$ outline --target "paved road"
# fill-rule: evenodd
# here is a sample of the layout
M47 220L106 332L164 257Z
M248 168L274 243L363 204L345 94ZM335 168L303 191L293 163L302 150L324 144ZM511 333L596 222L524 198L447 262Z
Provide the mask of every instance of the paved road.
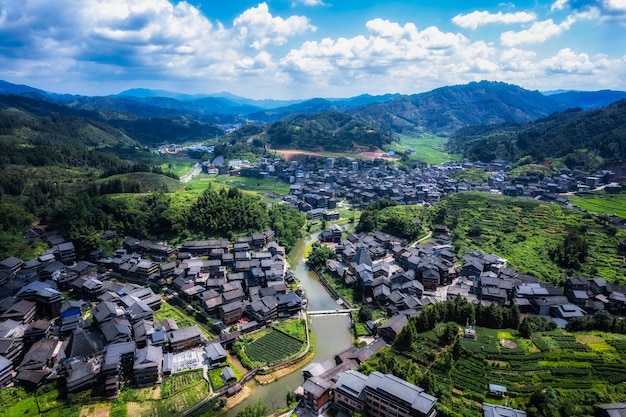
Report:
M185 183L189 181L195 176L196 176L202 172L202 168L200 164L196 163L193 170L190 174L185 175L180 178L181 183Z

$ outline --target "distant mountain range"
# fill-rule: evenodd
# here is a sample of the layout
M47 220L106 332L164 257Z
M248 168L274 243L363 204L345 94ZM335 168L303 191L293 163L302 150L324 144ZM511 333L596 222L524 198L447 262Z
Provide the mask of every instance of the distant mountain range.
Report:
M518 86L499 82L484 81L439 88L428 92L411 95L389 94L378 96L364 95L348 98L319 98L298 101L264 100L254 100L226 93L208 94L185 94L139 88L127 90L116 95L94 97L52 93L24 85L17 85L0 80L0 94L11 94L44 100L74 109L96 111L108 120L128 120L162 118L186 123L191 120L206 124L237 127L246 124L271 124L298 114L306 114L313 118L315 114L337 111L357 118L379 129L392 132L428 132L443 135L450 135L462 128L475 125L496 124L507 122L526 123L569 108L593 109L602 107L626 97L626 92L607 90L593 92L573 91L560 91L544 93L524 89Z

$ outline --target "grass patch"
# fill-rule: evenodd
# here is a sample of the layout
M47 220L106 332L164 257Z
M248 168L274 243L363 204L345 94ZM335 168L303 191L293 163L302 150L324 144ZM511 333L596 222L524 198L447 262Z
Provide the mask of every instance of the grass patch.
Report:
M209 378L214 391L217 390L223 386L224 386L224 382L221 376L222 371L221 366L220 368L214 369L209 371Z
M427 134L417 136L399 135L400 142L394 142L390 145L390 149L396 152L403 152L410 148L415 150L415 155L410 157L411 160L420 159L430 164L438 164L450 161L457 161L461 159L461 155L457 154L448 154L445 150L445 146L448 140L447 138Z
M306 329L305 324L303 319L290 319L280 321L274 325L274 329L282 332L302 342L306 342Z
M168 303L166 300L162 304L160 309L154 312L154 321L161 321L165 319L174 319L176 322L179 328L184 328L196 325L209 340L213 339L215 336L204 327L204 326L182 312L182 311Z
M505 339L509 340L514 339L514 337L511 332L507 331L499 331L497 334L498 339Z

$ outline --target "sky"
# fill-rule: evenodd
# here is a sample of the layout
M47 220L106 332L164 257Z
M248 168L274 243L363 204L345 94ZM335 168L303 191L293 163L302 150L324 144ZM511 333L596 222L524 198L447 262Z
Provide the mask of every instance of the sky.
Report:
M131 88L149 88L190 94L227 92L254 99L303 99L317 97L349 97L364 94L379 95L389 93L414 94L444 86L486 80L515 84L531 90L626 90L626 0L564 0L542 1L522 0L514 2L443 0L267 0L263 1L225 0L0 0L0 79L53 92L87 95L112 95Z

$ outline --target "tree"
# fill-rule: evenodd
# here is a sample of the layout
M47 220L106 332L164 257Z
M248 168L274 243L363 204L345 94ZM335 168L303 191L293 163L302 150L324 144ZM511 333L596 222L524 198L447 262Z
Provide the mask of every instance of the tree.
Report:
M564 268L578 270L585 261L589 251L589 246L584 237L584 233L578 233L580 231L570 230L561 244L551 251L550 255L555 262L560 266Z
M269 410L268 407L261 403L260 399L256 404L252 405L248 405L242 410L236 414L236 417L265 417L268 413Z
M372 319L373 313L373 311L371 307L366 305L363 305L360 309L358 313L358 317L360 322L366 322Z
M331 259L334 255L334 251L330 248L317 243L314 244L307 260L307 264L310 268L314 270L318 270L322 268L326 265L326 260Z
M287 387L286 402L288 406L291 404L295 403L297 401L297 397L295 392L289 387Z

